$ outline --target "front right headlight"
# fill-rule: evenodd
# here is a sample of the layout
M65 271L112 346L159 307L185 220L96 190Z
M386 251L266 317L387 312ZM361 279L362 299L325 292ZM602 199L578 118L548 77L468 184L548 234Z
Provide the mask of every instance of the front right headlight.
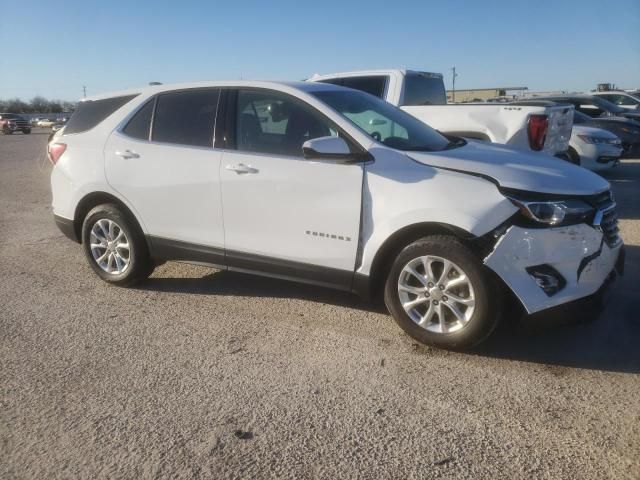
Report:
M527 201L516 197L508 196L509 200L517 206L525 217L538 223L546 224L552 226L556 226L577 224L589 221L595 213L594 207L580 200L571 199L552 201Z
M617 145L621 144L621 140L618 138L601 137L597 136L583 135L578 135L579 138L586 143L593 144L606 144Z

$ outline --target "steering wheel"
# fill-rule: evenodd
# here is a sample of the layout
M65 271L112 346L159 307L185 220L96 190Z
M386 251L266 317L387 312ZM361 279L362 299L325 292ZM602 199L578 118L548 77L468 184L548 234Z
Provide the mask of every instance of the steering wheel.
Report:
M381 134L379 132L375 131L370 134L371 137L377 141L381 142Z

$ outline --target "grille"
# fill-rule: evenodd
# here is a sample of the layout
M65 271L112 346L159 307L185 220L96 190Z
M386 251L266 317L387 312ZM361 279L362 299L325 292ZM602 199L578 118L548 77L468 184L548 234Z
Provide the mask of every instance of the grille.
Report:
M590 196L586 198L587 202L589 203L598 209L604 210L613 205L613 197L610 190L605 191L599 194Z
M619 234L618 221L616 206L611 191L608 190L602 193L588 197L587 201L592 205L598 209L594 223L596 227L599 219L599 226L603 233L604 239L608 246L613 247L617 246L621 241Z
M9 119L9 122L15 124L17 129L30 128L30 125L26 120L22 119Z

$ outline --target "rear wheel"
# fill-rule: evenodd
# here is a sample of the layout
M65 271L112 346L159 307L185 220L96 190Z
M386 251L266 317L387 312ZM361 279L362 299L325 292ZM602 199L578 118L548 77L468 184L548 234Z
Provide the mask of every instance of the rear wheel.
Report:
M409 245L398 254L390 270L385 286L385 303L396 321L405 332L420 342L447 348L468 348L484 340L496 328L502 308L502 297L492 278L488 275L480 261L469 249L453 236L431 236L419 240Z
M82 238L84 251L90 265L99 277L109 283L124 286L132 285L148 277L154 269L154 265L149 256L147 244L143 234L136 223L115 204L103 204L92 209L85 218L82 229Z

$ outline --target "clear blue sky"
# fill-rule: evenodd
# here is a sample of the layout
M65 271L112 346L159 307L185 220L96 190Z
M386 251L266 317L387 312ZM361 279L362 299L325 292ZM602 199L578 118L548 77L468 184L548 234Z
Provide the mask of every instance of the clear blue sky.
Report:
M369 68L414 68L444 73L448 88L451 82L450 67L457 66L459 88L494 86L527 86L532 90L566 89L579 90L594 88L597 82L612 82L623 88L640 87L640 0L558 0L376 1L242 1L82 1L0 0L0 99L17 96L27 100L37 94L70 101L82 97L82 85L86 85L89 94L144 85L150 81L166 82L246 78L275 79L303 79L316 72L320 73Z

